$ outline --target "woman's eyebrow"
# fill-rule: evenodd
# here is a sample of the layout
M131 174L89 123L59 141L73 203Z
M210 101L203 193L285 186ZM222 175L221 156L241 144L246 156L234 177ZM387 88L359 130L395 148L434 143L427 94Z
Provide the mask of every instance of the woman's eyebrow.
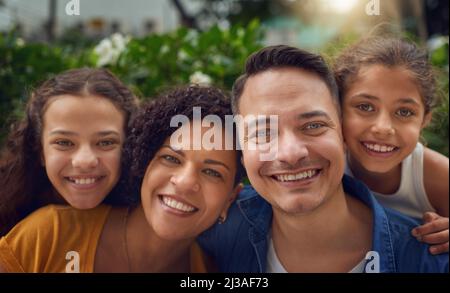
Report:
M167 148L176 153L184 157L185 156L181 149L178 150L173 148L169 145L163 144L165 145L161 146Z
M208 164L219 165L224 166L227 170L231 170L230 169L225 163L215 160L210 159L207 159L203 161L205 162L203 163Z

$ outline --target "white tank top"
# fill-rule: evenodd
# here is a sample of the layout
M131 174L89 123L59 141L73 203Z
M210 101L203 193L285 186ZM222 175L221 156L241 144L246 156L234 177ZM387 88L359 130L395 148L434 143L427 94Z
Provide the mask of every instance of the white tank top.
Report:
M399 188L394 194L384 194L373 192L378 201L384 206L397 210L407 215L415 218L422 219L423 213L430 211L437 212L430 203L424 187L423 172L424 168L423 163L424 146L418 142L413 152L402 161L401 176L401 180ZM354 177L347 163L345 173L348 175Z

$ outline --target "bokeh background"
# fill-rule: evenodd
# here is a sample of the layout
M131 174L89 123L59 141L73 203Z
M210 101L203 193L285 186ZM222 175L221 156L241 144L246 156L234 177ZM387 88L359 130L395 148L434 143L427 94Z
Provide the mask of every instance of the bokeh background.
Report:
M364 36L382 34L406 37L427 48L439 79L439 89L437 93L441 98L440 106L435 110L433 123L424 131L423 139L428 146L448 156L448 113L449 97L448 93L449 75L448 56L449 0L441 0L222 0L79 0L79 15L67 15L66 7L78 1L62 0L0 0L0 147L12 122L22 117L24 105L31 90L50 76L69 68L84 67L106 67L115 73L143 99L149 99L159 91L170 86L191 82L213 84L229 90L234 80L240 73L245 60L249 54L265 45L288 44L324 54L330 62L346 46ZM72 9L68 12L78 12Z

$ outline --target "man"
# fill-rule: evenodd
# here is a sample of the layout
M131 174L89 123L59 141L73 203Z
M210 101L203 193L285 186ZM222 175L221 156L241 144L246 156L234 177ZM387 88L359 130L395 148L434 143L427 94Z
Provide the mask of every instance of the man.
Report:
M427 246L410 235L411 229L420 224L414 220L394 211L381 207L363 184L345 175L345 150L341 130L340 111L337 87L333 76L326 64L320 56L287 46L266 47L248 58L244 75L237 80L233 88L233 113L248 117L252 115L278 116L278 129L270 129L264 122L262 128L254 130L249 127L251 120L245 120L242 141L277 147L270 150L276 153L274 161L260 161L261 148L243 147L243 161L249 179L253 187L246 187L230 211L227 220L204 234L200 240L203 247L215 260L220 270L227 272L448 272L448 254L433 256L428 253Z

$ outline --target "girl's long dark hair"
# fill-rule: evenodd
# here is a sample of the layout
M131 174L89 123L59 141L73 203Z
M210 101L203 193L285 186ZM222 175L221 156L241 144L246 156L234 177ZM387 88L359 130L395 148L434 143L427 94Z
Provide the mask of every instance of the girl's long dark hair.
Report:
M85 68L66 71L53 77L45 82L33 92L26 106L25 117L12 125L10 132L0 156L0 236L4 235L18 222L36 209L51 203L63 202L63 199L57 196L51 184L41 163L42 151L41 139L43 115L46 109L47 103L52 97L63 95L83 96L88 95L94 95L103 97L111 101L125 116L125 133L127 134L129 121L136 111L137 107L136 98L125 85L107 70ZM122 200L117 188L114 188L104 201L114 204L121 204Z

